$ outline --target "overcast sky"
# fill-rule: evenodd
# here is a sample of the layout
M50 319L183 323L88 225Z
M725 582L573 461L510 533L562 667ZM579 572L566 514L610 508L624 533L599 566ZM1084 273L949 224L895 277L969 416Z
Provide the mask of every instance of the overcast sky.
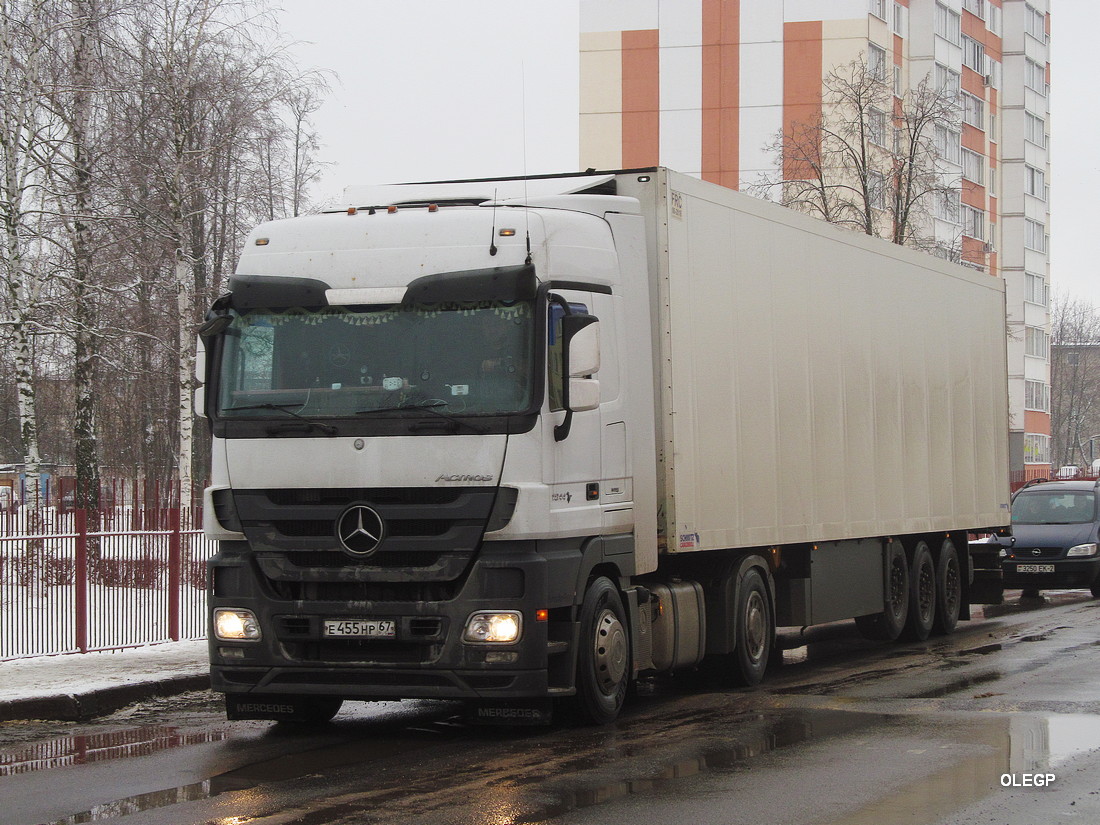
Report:
M298 42L294 50L302 66L332 70L331 93L315 120L324 145L320 159L331 164L316 194L327 200L337 198L345 185L567 171L578 169L578 0L283 0L280 26L285 35ZM1055 289L1100 307L1100 272L1088 247L1099 234L1094 203L1100 188L1100 167L1095 126L1100 110L1095 85L1095 32L1100 30L1100 3L1095 0L1052 0L1052 222L1052 279Z

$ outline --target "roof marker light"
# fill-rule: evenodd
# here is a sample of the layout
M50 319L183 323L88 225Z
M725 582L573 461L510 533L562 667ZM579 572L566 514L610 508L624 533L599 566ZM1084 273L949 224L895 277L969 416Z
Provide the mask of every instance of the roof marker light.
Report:
M348 215L353 215L357 214L357 209L354 207L350 207L346 210Z
M428 212L432 213L437 212L439 208L437 204L432 203L428 205L427 210L428 208Z
M392 205L388 206L387 211L390 214L394 214L398 212L398 207L395 205Z
M255 241L255 245L260 246L265 246L269 244L269 238L257 238Z
M513 228L502 228L499 232L500 237L512 237L516 235L516 230Z

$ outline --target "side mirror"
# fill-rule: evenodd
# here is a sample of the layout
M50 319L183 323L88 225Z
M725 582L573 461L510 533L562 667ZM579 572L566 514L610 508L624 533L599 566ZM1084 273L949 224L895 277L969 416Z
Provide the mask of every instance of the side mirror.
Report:
M574 412L588 411L598 408L600 401L600 388L598 380L586 377L598 372L600 365L600 339L598 318L591 315L567 315L561 319L563 354L563 405L566 411L566 417L562 423L554 428L555 440L560 441L568 437Z
M205 401L206 354L204 338L200 334L197 338L194 371L196 386L193 397L193 404L195 416L206 418Z
M568 377L584 377L599 371L600 365L600 339L598 318L590 315L573 315L562 318L562 329L566 367L563 373Z

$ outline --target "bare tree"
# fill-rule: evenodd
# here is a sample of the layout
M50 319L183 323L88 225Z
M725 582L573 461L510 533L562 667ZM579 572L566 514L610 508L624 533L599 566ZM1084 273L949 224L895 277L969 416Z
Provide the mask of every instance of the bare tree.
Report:
M823 80L822 109L809 120L789 124L767 147L776 158L777 174L750 188L758 195L777 198L783 204L841 225L903 245L933 249L944 246L931 235L929 218L937 199L958 198L958 174L946 174L940 168L935 128L957 127L961 116L954 95L935 88L927 78L898 98L885 73L885 66L873 69L862 59L830 71Z
M1093 305L1065 296L1056 296L1051 309L1051 410L1052 458L1058 464L1087 466L1100 455L1100 311Z

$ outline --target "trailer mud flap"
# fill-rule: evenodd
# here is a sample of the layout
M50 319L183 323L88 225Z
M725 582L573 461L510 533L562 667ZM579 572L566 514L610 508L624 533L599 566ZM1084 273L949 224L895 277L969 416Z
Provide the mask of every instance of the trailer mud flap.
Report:
M528 700L475 702L466 703L466 718L469 723L481 725L508 726L535 726L551 724L553 717L553 703L551 699L532 699Z

